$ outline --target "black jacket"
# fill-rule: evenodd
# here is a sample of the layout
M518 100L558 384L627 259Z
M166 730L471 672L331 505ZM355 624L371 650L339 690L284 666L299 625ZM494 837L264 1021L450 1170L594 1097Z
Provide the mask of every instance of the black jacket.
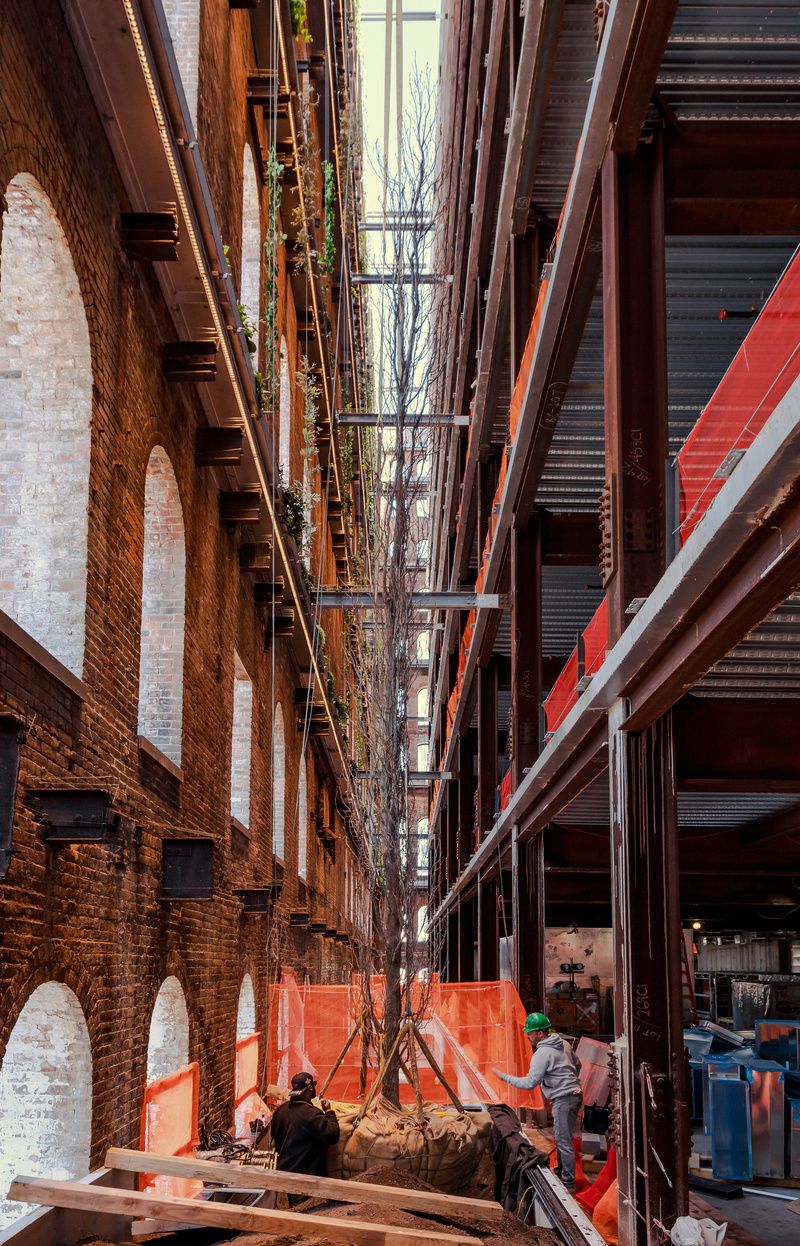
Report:
M311 1103L303 1100L289 1100L276 1109L271 1121L272 1139L278 1153L277 1169L285 1171L298 1172L310 1175L327 1176L327 1148L339 1141L340 1131L338 1122L334 1111L323 1112Z

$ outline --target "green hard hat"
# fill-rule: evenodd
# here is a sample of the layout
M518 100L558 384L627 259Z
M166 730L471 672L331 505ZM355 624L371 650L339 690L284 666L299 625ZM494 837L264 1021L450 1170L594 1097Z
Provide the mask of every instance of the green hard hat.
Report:
M523 1029L523 1033L528 1033L547 1030L551 1028L550 1021L546 1015L540 1012L533 1012L527 1016Z

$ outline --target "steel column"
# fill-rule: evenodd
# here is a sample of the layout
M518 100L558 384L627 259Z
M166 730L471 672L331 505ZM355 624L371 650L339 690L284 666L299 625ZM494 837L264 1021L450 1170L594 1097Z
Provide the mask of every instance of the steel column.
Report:
M686 1213L688 1202L688 1112L683 1041L677 815L671 713L638 735L621 730L628 705L618 700L609 714L615 1042L618 1078L614 1104L620 1202L619 1221L621 1246L655 1246L663 1241L662 1225L670 1228L676 1216Z
M663 163L660 134L648 145L640 144L631 160L609 151L602 171L602 208L605 437L606 453L606 492L600 574L609 592L609 639L613 645L627 625L626 609L634 598L648 596L664 571L666 546L665 477L668 447Z
M470 982L475 980L475 954L476 932L475 926L476 906L475 897L466 900L462 898L458 907L458 966L457 981L464 982Z
M498 878L496 877L479 883L477 890L477 966L476 979L480 981L497 981L499 977L499 942L498 901L499 897Z
M544 1010L545 1000L544 949L545 945L545 897L544 842L542 833L527 843L520 842L519 828L515 827L512 843L512 923L513 945L513 979L526 1011Z
M512 786L515 791L519 787L526 769L534 764L540 753L540 710L542 699L541 660L541 541L538 520L534 519L522 529L514 527L511 534L511 605L512 627L511 679L512 695Z
M457 854L459 871L465 866L473 852L475 825L475 787L474 764L475 750L473 733L468 728L461 737L459 743L458 786L458 809Z

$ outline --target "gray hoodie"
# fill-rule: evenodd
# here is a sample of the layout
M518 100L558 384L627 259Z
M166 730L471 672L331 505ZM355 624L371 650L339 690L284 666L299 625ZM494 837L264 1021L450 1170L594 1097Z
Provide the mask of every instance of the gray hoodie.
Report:
M540 1042L532 1054L528 1074L522 1077L500 1074L504 1081L517 1088L529 1090L541 1085L543 1092L551 1102L560 1098L582 1094L578 1075L582 1064L568 1043L559 1035L554 1033Z

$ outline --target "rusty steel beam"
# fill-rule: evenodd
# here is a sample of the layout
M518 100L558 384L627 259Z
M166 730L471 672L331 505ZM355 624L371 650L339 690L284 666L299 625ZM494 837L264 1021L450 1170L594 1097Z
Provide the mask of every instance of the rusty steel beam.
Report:
M632 160L609 151L602 172L602 202L604 382L606 501L601 577L608 594L609 640L613 645L628 623L627 608L634 598L648 597L666 566L666 480L668 441L665 245L664 234L662 148L659 134L650 144L639 146Z
M538 515L542 536L542 565L597 567L600 561L600 521L598 515L584 512L560 513L541 510Z
M512 976L519 995L527 1011L546 1011L545 968L545 902L544 839L541 835L531 842L523 843L515 832L512 842L512 907L513 957Z
M512 791L518 788L526 771L535 763L540 751L540 716L542 701L541 653L542 647L541 558L541 539L538 524L534 519L525 529L513 528L511 536L511 604L512 634L511 640L512 732L513 747L512 760Z
M499 980L499 898L498 879L496 875L491 879L479 881L476 894L477 900L477 951L476 980L491 982Z
M609 757L611 776L611 806L615 1038L618 1075L613 1098L614 1132L618 1166L620 1239L628 1246L658 1246L677 1218L688 1210L689 1122L682 1029L681 942L677 841L677 801L674 777L672 723L669 714L638 735L623 730L626 707L618 702L609 715Z
M800 760L796 742L800 736L800 701L781 699L763 699L703 698L687 696L676 705L674 712L677 781L680 789L800 792Z
M498 685L497 663L491 660L479 673L477 693L478 721L478 842L482 840L490 830L494 819L495 802L498 779L498 726L497 719Z

